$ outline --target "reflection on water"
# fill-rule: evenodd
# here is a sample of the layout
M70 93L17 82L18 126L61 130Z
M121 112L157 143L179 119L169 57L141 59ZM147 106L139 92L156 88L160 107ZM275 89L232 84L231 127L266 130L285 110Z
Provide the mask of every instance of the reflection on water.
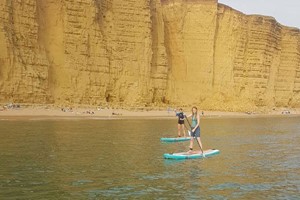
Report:
M202 119L202 139L205 148L216 148L221 150L221 154L212 158L180 161L163 160L162 153L184 151L188 149L188 142L182 143L165 144L160 142L160 137L176 136L176 119L172 120L88 120L0 121L0 199L113 199L117 198L170 199L298 199L300 191L300 175L299 171L300 155L300 118L285 118L229 119Z

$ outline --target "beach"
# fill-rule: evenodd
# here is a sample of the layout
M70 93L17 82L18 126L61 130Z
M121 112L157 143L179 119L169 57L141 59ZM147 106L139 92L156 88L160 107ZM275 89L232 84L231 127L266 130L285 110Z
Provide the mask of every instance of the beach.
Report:
M164 118L176 118L175 113L173 108L157 109L145 108L117 109L110 108L88 107L80 107L76 108L39 105L40 106L34 105L26 106L17 106L11 107L3 106L0 110L0 118L67 118L86 118L109 119L116 119L139 118L155 118L159 119ZM300 110L277 109L279 110L273 110L269 112L234 112L212 111L205 111L200 110L201 118L211 118L234 117L258 117L281 116L300 116ZM184 109L188 115L190 113L188 109Z

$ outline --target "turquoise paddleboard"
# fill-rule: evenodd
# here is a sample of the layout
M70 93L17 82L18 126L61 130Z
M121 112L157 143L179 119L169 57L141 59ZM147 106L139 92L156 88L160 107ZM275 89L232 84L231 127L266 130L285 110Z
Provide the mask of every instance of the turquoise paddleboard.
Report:
M203 158L202 152L200 151L193 151L189 153L188 152L172 153L167 153L163 155L165 159L176 159L174 160L190 159ZM209 149L204 151L205 157L210 157L216 155L220 153L220 151L216 149Z
M188 141L192 138L190 137L178 137L174 138L161 138L160 140L163 142L179 142Z

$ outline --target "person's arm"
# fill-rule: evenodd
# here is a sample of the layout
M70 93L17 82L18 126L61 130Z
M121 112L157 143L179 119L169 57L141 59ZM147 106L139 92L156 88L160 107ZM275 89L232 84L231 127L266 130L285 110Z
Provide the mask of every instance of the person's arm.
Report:
M176 112L178 111L175 109L174 110L175 114L178 118L178 116L180 112Z
M192 116L192 114L188 114L190 115L185 115L186 118L188 118Z

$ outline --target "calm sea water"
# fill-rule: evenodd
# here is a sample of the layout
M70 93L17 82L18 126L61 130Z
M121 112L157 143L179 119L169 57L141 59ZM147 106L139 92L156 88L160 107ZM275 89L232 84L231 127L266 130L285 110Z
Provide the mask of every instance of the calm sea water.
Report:
M205 148L218 148L222 153L211 158L180 161L163 160L163 153L175 152L188 150L188 142L182 143L164 144L160 142L160 137L176 136L176 120L37 120L0 120L0 199L129 199L262 199L300 199L300 118L294 117L282 118L231 119L203 119L201 123L202 133L202 141Z

